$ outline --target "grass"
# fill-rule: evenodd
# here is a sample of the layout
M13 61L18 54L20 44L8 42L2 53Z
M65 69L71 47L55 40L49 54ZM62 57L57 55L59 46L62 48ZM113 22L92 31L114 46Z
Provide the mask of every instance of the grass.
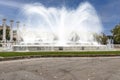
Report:
M74 57L87 56L85 57L90 56L120 56L120 51L86 51L82 52L0 52L0 57L16 57L20 56L18 57L32 56L47 57Z

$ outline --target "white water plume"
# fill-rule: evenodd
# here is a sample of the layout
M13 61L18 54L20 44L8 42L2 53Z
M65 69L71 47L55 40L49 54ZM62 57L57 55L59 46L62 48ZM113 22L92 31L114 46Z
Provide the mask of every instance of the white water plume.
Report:
M23 9L24 15L26 18L26 19L25 23L27 24L26 29L20 28L22 29L20 29L22 33L21 36L23 38L24 42L33 42L37 41L42 42L50 42L48 43L56 42L56 44L63 45L67 44L69 42L86 43L97 43L95 39L94 38L93 34L98 33L96 34L100 34L102 31L102 27L101 22L97 14L95 9L94 8L90 3L86 2L84 2L78 6L78 8L71 10L64 7L60 8L50 7L46 7L42 5L35 4L31 5L25 5Z

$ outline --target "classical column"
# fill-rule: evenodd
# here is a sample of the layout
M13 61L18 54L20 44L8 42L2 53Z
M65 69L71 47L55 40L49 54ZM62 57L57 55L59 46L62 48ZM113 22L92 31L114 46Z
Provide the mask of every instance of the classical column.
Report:
M6 19L1 20L3 21L3 42L6 42Z
M13 40L13 22L15 21L11 20L10 21L10 42L14 41Z
M17 36L16 39L18 44L20 40L20 38L19 33L20 35L19 30L19 23L21 22L17 21L16 24L17 22Z

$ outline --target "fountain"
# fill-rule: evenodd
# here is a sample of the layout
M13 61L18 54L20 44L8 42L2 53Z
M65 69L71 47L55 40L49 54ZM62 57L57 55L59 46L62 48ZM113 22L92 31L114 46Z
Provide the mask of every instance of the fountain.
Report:
M99 44L96 40L94 36L94 34L100 34L102 31L102 25L100 20L93 6L88 2L84 2L79 5L78 8L74 9L68 9L64 7L60 8L48 7L46 7L40 4L25 5L22 9L25 19L24 18L27 27L20 27L19 32L20 32L19 35L21 37L22 41L15 45L13 45L13 50L16 51L26 51L24 50L31 51L57 51L61 50L66 51L71 51L90 50L101 50L106 49L106 46L104 45Z

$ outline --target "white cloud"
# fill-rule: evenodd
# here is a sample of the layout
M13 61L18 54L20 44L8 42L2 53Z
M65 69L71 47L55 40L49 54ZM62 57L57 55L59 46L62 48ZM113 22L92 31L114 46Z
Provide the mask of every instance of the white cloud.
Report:
M22 7L23 5L24 4L20 3L14 1L10 1L6 0L7 1L0 0L0 5L8 6L18 8Z

